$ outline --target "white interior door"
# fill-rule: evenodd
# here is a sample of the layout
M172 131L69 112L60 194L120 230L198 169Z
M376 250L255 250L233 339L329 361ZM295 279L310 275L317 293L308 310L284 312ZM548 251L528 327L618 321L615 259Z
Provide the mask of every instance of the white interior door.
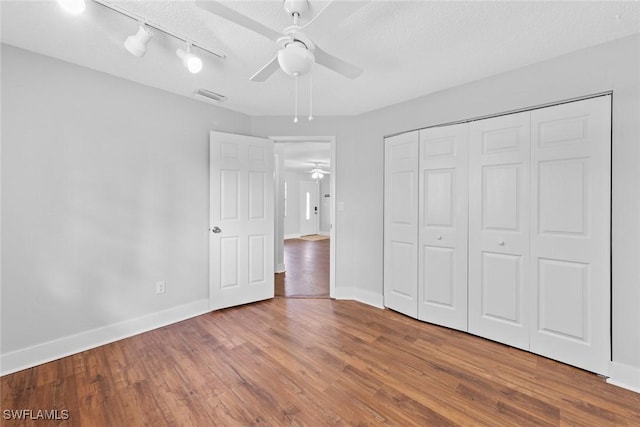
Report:
M384 306L413 317L417 318L418 236L418 155L419 141L418 130L385 139L385 173L384 228Z
M419 264L418 319L461 330L467 330L467 279L468 199L468 124L462 124L420 130L420 179L421 187L419 197Z
M272 140L248 136L216 132L210 132L210 308L213 310L274 297L274 149Z
M598 373L607 374L610 357L610 217L611 96L605 96L532 111L532 195L531 216L533 227L531 254L532 283L534 287L531 332L531 351Z
M469 257L469 332L516 347L529 349L529 321L526 308L532 303L529 293L529 206L530 112L523 112L479 121L471 123L469 144L470 164Z
M319 220L318 209L318 186L316 182L312 181L300 181L300 234L303 236L310 235L314 235L318 233L318 224Z

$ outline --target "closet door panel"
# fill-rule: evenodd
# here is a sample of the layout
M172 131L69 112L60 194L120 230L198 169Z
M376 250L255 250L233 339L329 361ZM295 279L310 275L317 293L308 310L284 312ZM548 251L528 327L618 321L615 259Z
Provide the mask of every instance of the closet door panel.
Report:
M530 138L529 113L525 112L478 121L470 124L469 151L470 160L469 215L469 332L523 349L529 349L529 327L526 309L529 299L529 184Z
M610 187L611 123L610 96L605 96L532 111L532 193L531 216L533 227L531 250L531 270L533 289L531 335L531 351L601 374L607 374L610 356Z
M418 132L414 131L385 139L385 183L384 228L384 306L415 318L417 317L418 239L418 166L419 162L418 151Z
M420 130L420 181L421 185L419 203L419 230L418 319L461 330L467 330L467 246L468 230L467 226L468 214L468 124L462 124Z

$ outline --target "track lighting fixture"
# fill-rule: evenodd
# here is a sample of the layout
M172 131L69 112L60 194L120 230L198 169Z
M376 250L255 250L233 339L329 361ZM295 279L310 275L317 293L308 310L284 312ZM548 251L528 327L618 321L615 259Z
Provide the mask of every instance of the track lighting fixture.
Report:
M149 41L153 34L143 23L141 23L136 34L128 37L124 43L125 48L133 55L140 58L144 56L146 52L146 45L148 41Z
M66 11L74 15L79 15L84 11L86 7L85 0L57 0L60 6Z
M200 72L203 66L202 60L198 57L190 52L191 45L187 43L186 51L182 49L177 49L176 54L182 61L184 65L190 72L195 74Z

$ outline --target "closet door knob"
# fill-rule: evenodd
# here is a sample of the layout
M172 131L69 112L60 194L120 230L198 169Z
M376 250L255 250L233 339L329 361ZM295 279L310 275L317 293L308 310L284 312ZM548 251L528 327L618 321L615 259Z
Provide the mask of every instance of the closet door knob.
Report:
M498 245L503 246L505 245L505 242L501 240L499 242L498 240Z
M437 240L442 240L442 236L439 235L437 236L436 237Z

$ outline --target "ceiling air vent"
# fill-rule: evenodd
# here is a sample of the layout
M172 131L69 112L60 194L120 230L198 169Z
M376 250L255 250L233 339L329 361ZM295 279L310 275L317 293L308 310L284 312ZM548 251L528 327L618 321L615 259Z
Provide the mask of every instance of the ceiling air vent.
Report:
M222 102L226 100L227 98L223 95L204 89L200 88L194 92L194 94L214 101L217 102Z

